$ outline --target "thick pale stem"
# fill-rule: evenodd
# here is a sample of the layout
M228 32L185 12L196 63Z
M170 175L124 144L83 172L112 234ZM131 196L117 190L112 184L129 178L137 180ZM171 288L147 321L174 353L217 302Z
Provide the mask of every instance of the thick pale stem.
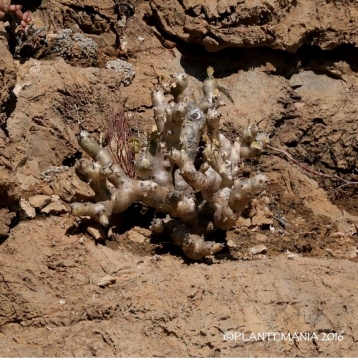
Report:
M199 107L198 108L195 104L191 104L184 122L181 135L182 149L185 150L189 158L194 161L197 154L199 142L203 133L206 119L206 117Z
M213 143L218 146L219 140L219 131L220 121L222 114L218 111L215 109L209 109L207 113L207 120L208 134L211 141Z
M229 198L228 201L229 206L240 215L243 210L247 206L254 196L260 193L265 187L267 183L267 178L264 174L259 174L249 179L240 179L235 181L234 185Z
M161 140L165 143L168 150L173 148L180 149L180 140L182 125L185 119L187 111L187 105L183 102L179 102L167 109L167 119L164 125L164 127Z
M241 147L239 142L235 141L232 145L230 154L230 158L229 158L232 163L237 165L238 164L239 164L241 158L240 155L240 151Z
M259 132L257 126L249 126L244 129L242 137L234 143L219 132L221 114L217 109L224 104L220 97L220 91L230 98L228 91L213 78L212 69L208 68L208 78L203 85L204 98L200 103L196 102L188 86L188 75L181 73L172 76L167 83L161 83L165 91L156 90L151 92L157 131L153 131L146 144L145 151L138 158L135 165L139 180L129 178L107 148L102 148L85 130L81 131L78 141L83 150L93 158L93 162L82 160L76 165L76 173L87 181L95 193L96 203L72 203L72 213L77 216L88 215L107 227L111 215L124 211L133 203L139 201L161 213L167 214L166 218L153 221L151 228L154 233L167 233L171 235L175 245L180 247L187 256L194 260L200 260L221 250L223 245L212 242L206 242L203 237L217 228L228 230L234 226L238 217L254 196L264 189L267 179L264 175L257 175L250 179L237 180L241 159L257 157L268 142L268 135ZM168 103L164 94L171 94L175 100ZM199 151L199 142L203 142L204 152ZM204 135L205 125L208 131Z
M109 226L109 219L112 214L112 209L113 201L103 201L105 202L89 203L71 203L71 211L72 215L77 216L90 216L90 217L104 226Z
M94 220L99 221L103 226L108 226L108 220L112 214L124 212L132 203L139 201L152 208L160 212L166 213L173 217L176 217L185 222L195 219L197 214L194 200L179 194L174 194L167 189L151 181L132 180L118 189L111 190L111 199L100 203L92 204L72 203L72 214L78 216L91 216Z
M165 82L162 84L166 93L171 94L174 98L175 103L180 102L195 101L191 90L188 86L188 75L184 73L180 73L172 75L169 81Z
M230 140L226 138L223 134L219 134L218 138L219 142L219 150L221 154L222 152L224 160L231 160L231 155L233 148L233 146Z
M157 234L161 234L166 233L171 234L176 227L180 224L179 221L175 220L171 218L168 215L164 218L154 218L150 226L150 230L154 233Z
M82 158L76 165L75 169L78 176L88 182L95 194L95 201L101 201L109 199L111 194L107 186L107 175L103 170L102 166L98 163L91 161L86 160Z
M220 91L225 89L221 86L219 84L213 77L209 77L211 78L205 80L203 84L202 89L204 96L204 97L200 104L200 108L206 113L209 109L218 109L218 108L226 105L222 98L221 99Z
M229 207L228 202L231 193L231 189L227 188L224 188L219 191L215 193L213 197L215 210L214 217L214 223L217 227L221 229L228 230L234 226L237 219L238 215L236 211Z
M194 200L193 198L185 196L182 192L176 190L169 192L166 203L166 207L161 210L162 212L167 213L173 217L179 217L184 221L188 221L196 219L197 215L197 211Z
M242 145L244 146L248 146L255 140L258 133L258 129L257 126L251 125L250 125L245 128L244 128L242 136Z
M149 179L152 173L153 169L153 159L150 155L149 157L146 152L143 152L138 158L135 163L135 166L136 174L140 180L145 180Z
M97 182L103 182L105 177L117 188L111 191L111 200L104 202L107 206L93 204L93 207L87 205L83 207L82 204L75 203L73 208L77 215L81 215L81 211L83 211L82 215L88 215L98 220L101 215L97 212L104 213L108 219L112 213L124 212L133 202L140 201L149 206L157 210L186 221L193 219L196 215L195 203L193 199L177 194L174 197L168 186L162 186L155 182L147 180L145 181L131 179L124 173L119 164L113 162L113 158L109 150L105 148L101 148L89 133L85 131L81 131L79 142L81 146L93 159L97 161L97 165L94 165L94 170L87 166L82 170L82 175L93 177ZM170 166L169 160L167 160Z
M248 159L260 157L262 151L270 141L268 135L264 132L258 132L258 128L255 126L247 126L244 130L241 143L240 152L240 157L243 158Z
M211 145L207 144L204 153L205 157L207 161L212 167L222 178L221 185L222 188L227 187L231 187L233 180L232 168L230 160L225 160L225 154L219 151L216 146Z
M158 144L158 149L156 153L153 158L153 167L151 177L151 179L159 185L167 187L168 189L172 189L173 187L172 170L172 166L169 160L167 153L166 143L162 142Z
M219 174L215 172L212 168L208 166L204 166L202 171L198 171L196 170L193 162L189 158L185 151L181 150L172 149L170 156L170 160L178 166L180 170L180 174L187 183L195 190L201 191L206 190L213 192L213 193L219 190L221 182L221 178Z
M168 105L165 99L164 93L161 90L157 89L151 92L151 96L153 107L154 112L154 116L156 123L158 133L162 133L166 119L166 109Z
M189 258L193 260L202 260L205 256L210 256L222 250L223 245L215 242L209 241L205 241L204 238L198 235L194 234L194 230L185 225L178 225L174 230L171 235L173 240L173 244L183 249L184 254Z

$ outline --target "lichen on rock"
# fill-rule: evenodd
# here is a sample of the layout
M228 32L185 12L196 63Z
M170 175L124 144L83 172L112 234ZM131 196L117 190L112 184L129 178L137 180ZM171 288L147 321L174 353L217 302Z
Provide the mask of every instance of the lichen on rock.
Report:
M75 60L80 61L84 59L87 61L92 61L93 65L97 63L98 59L98 47L97 43L87 36L83 34L79 33L75 33L70 29L64 29L54 36L52 42L52 47L54 52L59 56L66 60Z
M108 61L105 66L108 69L112 70L121 74L123 74L123 77L122 82L124 86L128 86L132 83L133 79L135 76L135 71L133 66L129 63L123 60L119 59L115 59L115 60Z

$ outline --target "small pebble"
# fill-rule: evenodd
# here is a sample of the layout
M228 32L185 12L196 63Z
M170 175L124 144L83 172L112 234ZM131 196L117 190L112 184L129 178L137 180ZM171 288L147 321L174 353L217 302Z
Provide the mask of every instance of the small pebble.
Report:
M250 254L255 255L265 253L267 252L267 247L265 245L259 244L261 245L256 245L250 248L249 251Z
M296 260L298 259L298 255L294 253L288 253L287 256L288 259L291 260Z
M236 245L233 240L228 240L227 242L227 246L230 248L236 247Z
M108 286L109 285L114 284L116 282L116 278L111 276L112 275L107 275L103 277L97 284L97 286L104 287Z

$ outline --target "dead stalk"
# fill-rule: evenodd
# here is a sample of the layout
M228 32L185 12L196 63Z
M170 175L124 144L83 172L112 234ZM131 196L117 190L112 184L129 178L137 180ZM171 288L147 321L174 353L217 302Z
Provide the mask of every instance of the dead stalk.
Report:
M109 147L115 159L122 167L128 176L135 178L134 159L135 154L131 146L129 141L130 135L130 127L128 115L123 106L119 106L117 112L112 115L108 119L107 126L106 141L109 145Z
M300 163L300 162L295 159L287 152L281 149L279 149L269 145L267 145L267 148L271 149L284 155L291 161L297 165L301 168L308 172L318 176L327 178L336 179L343 182L343 184L342 184L335 189L339 189L346 186L354 185L358 185L358 182L349 181L335 174L336 175L330 175L313 170Z

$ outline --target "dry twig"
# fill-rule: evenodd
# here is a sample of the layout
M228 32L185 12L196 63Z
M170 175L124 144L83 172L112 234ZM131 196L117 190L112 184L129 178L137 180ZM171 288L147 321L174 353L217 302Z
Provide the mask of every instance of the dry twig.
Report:
M336 174L334 175L330 175L313 170L305 166L295 159L287 152L281 149L276 148L270 145L267 145L267 149L268 148L275 151L280 153L286 156L287 160L288 159L297 165L301 168L310 173L318 176L327 178L336 179L343 182L343 184L342 184L335 189L339 189L346 186L354 185L358 185L358 182L353 181L349 181L341 177Z

